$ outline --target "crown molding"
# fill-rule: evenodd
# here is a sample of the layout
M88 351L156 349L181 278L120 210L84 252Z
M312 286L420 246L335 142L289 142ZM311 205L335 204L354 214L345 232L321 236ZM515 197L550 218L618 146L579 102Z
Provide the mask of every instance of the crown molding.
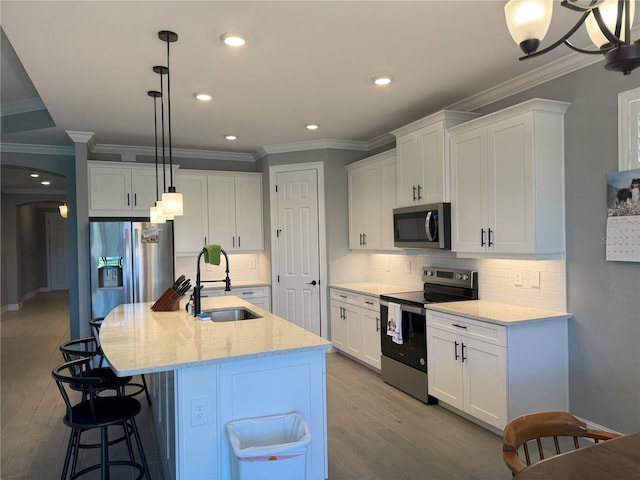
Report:
M255 162L254 156L250 153L232 152L207 150L185 149L173 148L172 153L174 158L208 159L213 160L225 160L236 161ZM137 155L155 157L155 147L109 144L96 144L91 153L126 155Z
M367 150L371 150L387 145L396 141L396 137L388 132L384 134L380 135L371 139L366 142L367 146Z
M7 143L0 143L0 152L7 153L18 153L44 155L50 155L75 156L75 149L71 146L47 145L29 144Z
M46 106L39 96L34 98L31 98L2 104L1 112L1 116L7 116L43 110L46 110Z
M260 148L257 153L258 159L270 154L285 153L311 150L326 149L340 149L347 150L368 151L369 147L368 142L354 141L335 139L322 139L312 141L289 143L283 144L265 145Z

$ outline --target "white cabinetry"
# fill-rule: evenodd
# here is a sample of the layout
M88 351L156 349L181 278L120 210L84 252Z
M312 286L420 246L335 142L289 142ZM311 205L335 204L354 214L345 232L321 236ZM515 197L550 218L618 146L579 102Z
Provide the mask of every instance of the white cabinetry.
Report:
M155 205L156 197L156 189L155 164L135 164L119 162L102 162L88 161L89 185L89 216L149 216L149 208ZM163 186L160 182L160 196Z
M395 149L365 159L347 166L348 174L349 209L349 249L382 250L393 250L393 211L396 201L396 158Z
M331 337L334 347L375 368L380 370L380 357L381 353L380 340L380 331L379 298L338 289L331 289Z
M175 218L175 250L177 256L197 254L205 244L219 244L228 252L263 251L262 194L262 175L258 173L220 172L193 170L183 170L176 177L176 188L183 193L184 215Z
M567 318L534 322L525 322L504 326L454 315L427 310L427 337L428 393L439 400L501 431L508 421L520 415L541 410L567 410L568 404Z
M449 201L450 166L449 162L447 129L453 126L479 116L472 113L452 111L442 111L412 123L392 132L397 138L396 142L397 156L397 206L408 206Z
M472 256L485 253L517 256L526 255L559 255L565 251L564 224L564 155L563 116L569 103L535 99L477 119L450 129L451 157L452 249L460 256Z
M262 205L262 174L233 174L217 173L208 177L209 230L210 238L210 243L223 245L227 251L254 251L263 250Z

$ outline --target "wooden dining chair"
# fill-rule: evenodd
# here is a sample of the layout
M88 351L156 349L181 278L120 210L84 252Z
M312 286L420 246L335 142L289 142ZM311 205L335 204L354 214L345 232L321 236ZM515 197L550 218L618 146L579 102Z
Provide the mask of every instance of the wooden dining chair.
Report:
M621 436L617 434L588 428L586 424L567 412L539 412L521 416L514 419L506 425L503 435L503 459L514 475L538 460L533 460L530 454L528 442L534 442L537 447L539 460L546 458L544 453L554 454L548 447L545 451L545 446L550 446L550 440L543 442L545 438L553 440L553 446L556 454L562 453L561 446L573 450L592 443L584 439L581 446L578 438L592 439L596 444L601 440L608 440ZM521 446L526 463L522 461L517 453ZM562 441L563 436L571 441Z

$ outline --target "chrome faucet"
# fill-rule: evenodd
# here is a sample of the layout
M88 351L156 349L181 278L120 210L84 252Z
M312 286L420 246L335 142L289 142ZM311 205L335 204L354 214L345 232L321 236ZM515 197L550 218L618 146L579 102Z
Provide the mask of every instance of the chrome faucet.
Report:
M207 250L203 248L201 252L198 254L197 261L197 267L196 284L194 288L193 295L194 308L193 315L195 316L201 313L201 295L202 283L212 283L225 282L225 292L232 290L231 289L231 283L229 275L229 262L227 253L222 249L220 250L224 257L226 265L225 272L226 275L224 279L214 280L201 280L200 267L200 261L203 254Z

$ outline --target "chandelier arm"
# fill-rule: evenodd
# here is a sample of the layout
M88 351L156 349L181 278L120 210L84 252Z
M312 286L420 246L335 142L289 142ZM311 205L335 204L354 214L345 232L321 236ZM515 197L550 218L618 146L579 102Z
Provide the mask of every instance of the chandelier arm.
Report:
M616 47L612 46L607 48L603 48L598 50L589 50L583 49L574 45L570 42L567 40L565 40L564 44L571 49L577 52L585 54L596 55L601 55Z
M542 50L537 51L526 55L519 58L519 60L523 60L545 54L563 44L583 25L587 18L590 12L585 12L573 27L564 35L558 40L549 46Z
M597 23L599 28L604 36L611 42L613 46L618 46L628 43L622 41L615 35L609 29L605 23L600 12L599 7L593 10L594 17ZM616 23L616 32L618 32L620 27L620 16L622 12L618 11L618 19Z

